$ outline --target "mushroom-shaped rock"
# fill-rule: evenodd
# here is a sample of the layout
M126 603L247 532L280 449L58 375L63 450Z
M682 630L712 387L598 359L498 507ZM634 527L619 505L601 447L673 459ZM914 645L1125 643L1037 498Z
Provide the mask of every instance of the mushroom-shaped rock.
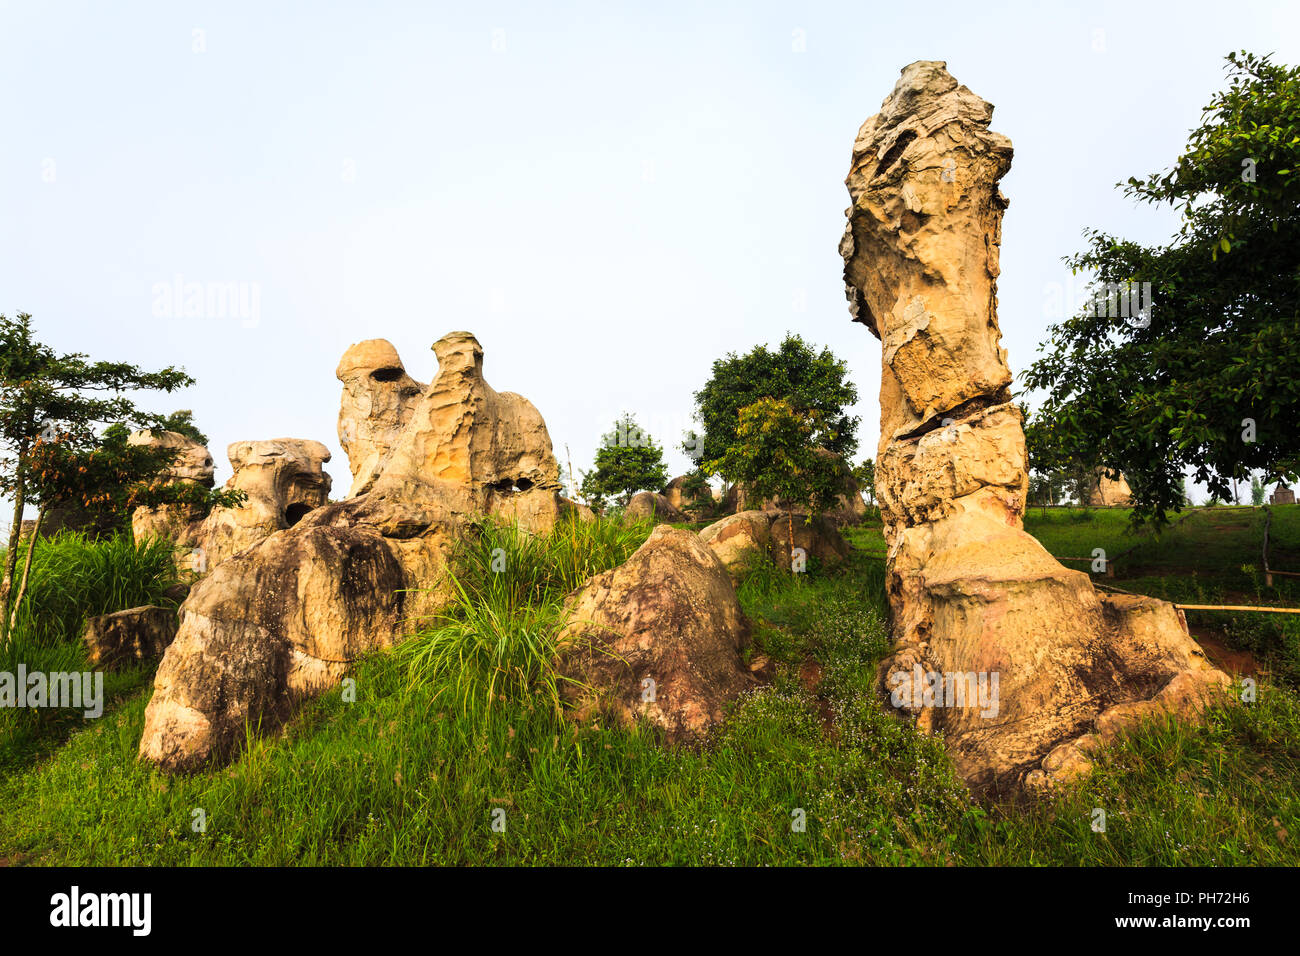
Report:
M348 498L367 491L377 476L384 460L409 420L426 387L408 375L395 348L385 339L369 339L353 345L342 355L335 375L343 384L338 423L338 437L348 460L353 479Z
M881 667L884 689L926 729L942 731L959 770L973 789L1005 789L1078 776L1102 730L1137 702L1157 700L1160 707L1190 711L1229 678L1208 664L1175 607L1146 599L1134 606L1097 593L1085 573L1064 568L1021 527L1027 484L1024 435L995 311L1001 224L1007 202L997 185L1010 166L1013 148L1008 138L989 129L993 107L956 81L941 62L921 61L905 67L895 89L857 134L847 181L851 204L841 246L851 315L882 341L881 435L877 458L877 489L888 547L887 583L897 650Z
M663 729L671 742L700 738L724 719L727 706L756 682L741 660L741 652L749 641L749 629L726 568L694 532L660 525L624 565L595 576L566 601L567 622L558 636L558 670L566 680L566 694L581 714L606 707L623 720L641 718Z

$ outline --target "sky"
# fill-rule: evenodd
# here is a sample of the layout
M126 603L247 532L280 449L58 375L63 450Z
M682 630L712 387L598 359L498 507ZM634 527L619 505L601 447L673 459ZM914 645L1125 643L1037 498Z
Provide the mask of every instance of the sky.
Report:
M845 360L860 394L859 458L876 455L880 344L847 314L838 246L848 199L844 183L856 130L890 92L902 67L918 59L944 60L956 78L996 107L992 127L1014 141L999 279L999 321L1014 373L1024 370L1080 285L1063 263L1090 226L1144 242L1165 241L1176 227L1172 211L1133 204L1115 184L1170 167L1223 77L1224 55L1242 48L1300 62L1300 3L748 3L481 3L318 2L0 3L0 313L31 312L40 337L54 348L154 368L182 366L198 383L172 395L141 394L141 405L161 413L188 407L210 439L220 482L231 474L224 448L236 440L297 436L328 445L336 499L351 482L336 431L341 386L333 372L346 347L365 338L389 338L417 381L435 376L431 344L450 330L470 330L483 345L488 383L527 396L545 416L559 461L587 470L603 432L626 410L666 447L670 475L689 467L678 446L713 360L797 333ZM198 283L205 292L234 288L232 308L190 311L167 290Z

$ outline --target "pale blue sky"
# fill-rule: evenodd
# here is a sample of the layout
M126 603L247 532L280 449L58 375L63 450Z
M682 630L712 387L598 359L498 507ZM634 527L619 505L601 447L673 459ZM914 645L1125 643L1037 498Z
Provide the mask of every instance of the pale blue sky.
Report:
M848 199L843 184L855 131L890 91L902 66L917 59L944 59L956 78L996 105L993 126L1014 141L999 293L1004 343L1017 373L1031 361L1068 274L1060 258L1078 249L1085 225L1153 241L1172 232L1172 215L1125 201L1115 182L1170 166L1222 76L1223 55L1241 47L1300 62L1300 3L686 3L624 4L223 2L217 3L0 3L0 312L31 311L43 338L56 347L150 366L181 365L199 380L190 391L150 401L161 411L192 407L226 478L228 442L282 436L318 439L332 448L336 496L350 484L335 429L340 387L332 371L348 344L372 336L393 340L413 377L427 382L435 370L430 344L448 330L469 329L484 344L488 381L531 398L547 420L558 456L586 469L603 429L625 408L671 448L672 474L687 467L676 446L713 359L796 331L847 359L862 396L861 454L875 455L880 346L846 311L837 249ZM166 314L154 291L181 276L184 283L238 282L258 292L256 321Z

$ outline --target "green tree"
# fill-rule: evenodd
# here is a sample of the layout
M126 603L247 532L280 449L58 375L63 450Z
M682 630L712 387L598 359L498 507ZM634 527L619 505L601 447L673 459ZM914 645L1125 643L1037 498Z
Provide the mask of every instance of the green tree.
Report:
M0 462L0 492L12 497L14 507L1 589L4 613L0 615L0 641L7 636L12 612L16 607L13 588L23 513L30 503L38 507L33 543L50 508L70 500L97 507L128 500L128 487L153 479L175 459L174 451L126 448L127 424L143 428L162 428L169 419L139 410L126 392L143 389L169 392L194 383L182 370L171 367L152 373L126 363L93 361L81 353L60 354L36 340L29 313L20 313L13 320L0 313L0 444L7 454ZM160 488L149 493L156 500L164 499L168 493ZM24 576L29 569L32 547L28 547ZM116 423L120 428L101 428Z
M597 509L602 509L609 498L617 498L619 506L625 506L634 493L641 490L660 490L667 482L666 466L662 458L662 449L636 422L632 415L625 413L603 437L595 456L594 471L584 473L579 492L583 499Z
M860 489L868 498L869 503L875 505L875 467L874 460L870 458L865 458L862 463L852 469L852 474Z
M1261 506L1265 503L1266 495L1266 485L1257 477L1253 477L1251 481L1251 501L1253 506L1257 507Z
M796 409L788 401L763 398L739 410L736 438L721 457L704 464L707 471L720 474L729 482L741 485L760 500L775 499L786 506L790 559L793 565L793 512L796 506L807 507L810 516L823 512L833 504L841 486L843 461L822 451L836 438L823 413Z
M1019 406L1022 413L1027 455L1027 468L1030 481L1029 502L1040 506L1055 505L1071 496L1081 504L1086 504L1089 492L1095 482L1098 468L1095 456L1082 457L1065 439L1057 423L1042 414L1034 415L1024 403Z
M1258 469L1266 481L1295 478L1300 467L1300 378L1294 371L1300 364L1300 71L1244 52L1227 57L1228 87L1213 96L1181 156L1169 172L1129 179L1124 192L1142 202L1169 203L1181 211L1181 228L1167 244L1147 246L1092 230L1086 250L1066 260L1074 270L1095 273L1097 297L1084 313L1052 327L1042 355L1023 376L1028 385L1048 392L1042 411L1062 430L1062 442L1082 455L1093 455L1124 473L1134 493L1134 521L1164 525L1167 510L1179 508L1183 470L1189 467L1215 500L1229 497L1231 481Z
M776 351L760 345L741 357L732 352L713 363L711 377L695 395L695 416L703 432L688 432L682 447L690 457L703 462L722 460L737 442L740 410L764 398L786 402L795 412L811 414L828 423L818 440L827 443L823 446L848 460L857 452L856 429L860 419L846 415L845 410L859 399L857 389L847 377L847 365L826 348L817 350L799 336L788 333Z
M159 422L160 430L170 431L180 434L204 446L208 445L208 436L201 431L193 421L192 411L187 409L176 411Z

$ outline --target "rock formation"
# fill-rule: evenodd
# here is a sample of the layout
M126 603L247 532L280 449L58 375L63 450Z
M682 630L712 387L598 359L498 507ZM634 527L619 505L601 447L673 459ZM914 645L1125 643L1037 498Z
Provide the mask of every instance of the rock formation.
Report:
M632 496L624 511L627 517L637 519L650 519L655 521L672 523L689 521L690 517L675 507L665 495L649 491L641 491Z
M193 483L209 489L214 485L214 463L210 452L205 446L177 432L141 430L131 434L128 439L129 444L168 448L177 451L177 457L165 475L166 479ZM176 505L137 508L132 514L132 529L137 542L156 536L177 539L185 536L187 526L203 517L193 509Z
M665 730L670 743L698 738L722 721L728 704L757 683L739 656L749 640L749 630L729 575L713 552L691 531L660 525L624 565L593 577L567 601L568 622L558 636L558 667L569 696L581 715L608 708L621 720L643 719Z
M771 530L772 515L755 509L726 517L711 524L699 532L700 540L710 547L733 578L737 579L757 562L771 560L772 537Z
M661 494L673 508L679 512L696 511L709 512L714 508L716 503L711 488L694 495L686 486L689 476L683 475L671 480L664 488Z
M738 579L757 559L770 560L779 567L791 570L792 556L798 561L799 554L790 549L790 531L793 524L794 548L801 549L804 560L811 558L823 564L836 564L849 556L849 546L830 519L821 515L810 519L807 513L770 510L748 510L719 520L698 532L700 539L713 550L734 579Z
M215 508L194 533L193 546L202 548L208 570L278 531L294 525L309 512L327 503L333 479L321 467L332 458L328 448L319 442L303 439L280 438L268 440L235 442L229 445L227 453L234 472L224 487L245 492L248 498L239 508Z
M827 449L819 448L818 453L826 458L833 459L838 476L839 490L834 502L824 514L839 527L860 525L868 509L862 497L861 490L848 465L841 456ZM726 495L722 497L720 510L725 514L738 514L750 510L784 510L788 505L781 499L771 498L760 501L754 498L743 485L735 484L730 487ZM803 505L795 504L796 510L804 509Z
M266 729L287 718L298 698L334 687L350 663L367 651L391 645L410 628L410 622L437 609L446 600L445 557L454 539L470 534L484 513L513 518L530 531L546 531L560 512L558 468L541 414L521 396L493 391L482 376L482 349L472 335L457 331L434 343L439 373L416 404L366 493L310 511L295 523L220 563L196 584L181 609L181 626L157 673L140 746L141 756L171 770L193 769L235 753L248 720Z
M1132 490L1121 473L1115 480L1107 477L1105 469L1100 467L1093 474L1086 490L1086 504L1092 507L1129 507L1132 503Z
M132 515L132 528L137 541L154 535L170 538L178 546L178 559L183 567L202 573L279 530L292 526L306 513L327 503L332 480L321 466L331 458L328 448L316 441L279 437L271 440L234 442L226 449L233 471L224 488L246 492L247 500L239 507L214 509L205 517L197 516L192 509L174 505L139 508ZM206 448L178 435L174 436L186 443L182 467L173 470L172 477L212 485L212 464ZM192 464L198 461L201 453L206 456L206 473ZM149 440L148 433L137 433L140 442Z
M177 611L172 608L147 605L89 618L83 637L90 665L99 668L112 668L124 663L160 658L173 639L177 630Z
M344 385L338 420L338 435L354 480L347 497L354 497L367 491L379 473L380 466L408 423L426 387L408 376L395 348L385 339L369 339L351 346L343 355L336 370L336 376Z
M1002 216L1008 202L996 186L1011 164L1012 143L989 128L993 107L953 79L943 63L921 61L906 67L892 94L858 132L847 182L852 204L841 245L850 312L882 342L881 435L877 458L877 488L888 547L887 585L897 649L881 670L886 691L925 728L944 732L957 767L974 789L1001 788L1062 779L1086 769L1092 733L1142 709L1135 702L1153 700L1174 710L1191 708L1227 677L1209 666L1177 610L1161 602L1120 600L1095 592L1086 574L1061 567L1021 526L1027 485L1024 437L997 320L996 297ZM995 702L973 700L980 678Z

